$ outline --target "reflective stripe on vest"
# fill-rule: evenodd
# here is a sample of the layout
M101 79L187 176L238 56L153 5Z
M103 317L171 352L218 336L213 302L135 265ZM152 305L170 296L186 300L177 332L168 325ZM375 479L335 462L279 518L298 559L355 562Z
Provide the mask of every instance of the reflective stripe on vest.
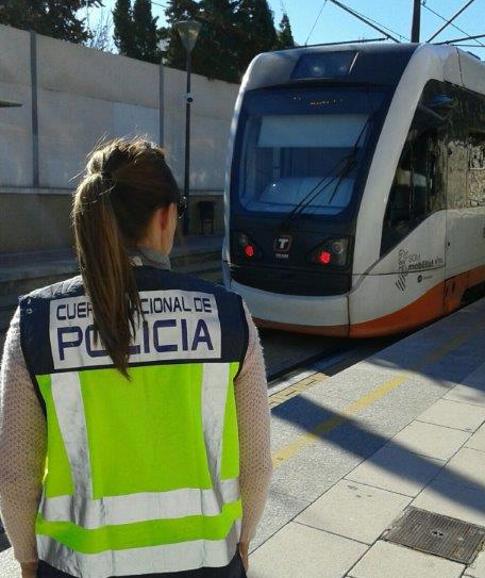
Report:
M97 554L83 555L58 542L52 540L45 536L38 536L37 542L39 558L66 573L83 578L104 578L115 575L140 575L152 573L177 572L199 568L202 560L205 566L212 567L222 567L228 565L234 555L240 535L240 523L236 522L226 537L221 540L195 540L163 545L105 551Z
M47 473L36 527L40 558L66 572L84 578L105 578L119 572L130 574L179 571L204 566L225 566L231 561L238 540L241 509L238 478L239 462L233 379L238 369L239 363L200 363L129 367L131 381L127 381L115 369L91 369L36 376L48 413L48 462L54 466ZM130 437L117 429L129 428L132 419L136 430Z

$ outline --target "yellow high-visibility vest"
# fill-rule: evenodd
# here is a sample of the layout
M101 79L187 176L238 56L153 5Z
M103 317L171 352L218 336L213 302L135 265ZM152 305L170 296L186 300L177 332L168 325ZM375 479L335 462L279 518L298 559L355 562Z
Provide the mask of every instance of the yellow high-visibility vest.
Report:
M203 567L223 567L233 559L239 539L242 509L239 491L239 448L234 390L234 380L246 351L247 329L240 297L202 281L143 266L136 271L144 312L131 347L128 379L115 369L101 344L95 340L90 305L79 278L34 292L21 300L21 333L24 353L46 415L48 440L46 468L36 527L39 558L62 571L81 578L105 578L119 574L132 575L181 571Z

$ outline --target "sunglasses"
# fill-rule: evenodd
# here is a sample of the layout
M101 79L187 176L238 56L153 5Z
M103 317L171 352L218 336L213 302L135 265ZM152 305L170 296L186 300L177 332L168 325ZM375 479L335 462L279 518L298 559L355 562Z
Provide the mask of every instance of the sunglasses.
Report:
M187 197L183 196L182 196L178 202L177 206L177 210L178 218L181 219L187 209L188 205Z

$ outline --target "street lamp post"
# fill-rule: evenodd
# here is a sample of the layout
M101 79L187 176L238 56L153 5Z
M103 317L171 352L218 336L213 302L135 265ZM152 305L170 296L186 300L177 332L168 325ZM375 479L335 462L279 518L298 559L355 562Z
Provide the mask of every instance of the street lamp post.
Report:
M186 69L187 73L186 84L186 103L185 160L184 183L184 194L188 204L190 192L190 142L191 120L191 106L193 99L191 92L191 70L192 60L191 55L199 34L201 25L198 21L191 20L175 22L174 26L180 36L182 42L186 51ZM190 211L188 210L184 213L183 230L183 234L187 235L189 231L190 217Z
M158 42L158 47L160 52L159 75L159 146L163 148L165 145L165 134L164 136L165 129L164 124L165 110L164 87L164 79L165 75L163 59L163 54L165 50L167 45L167 39L163 39Z

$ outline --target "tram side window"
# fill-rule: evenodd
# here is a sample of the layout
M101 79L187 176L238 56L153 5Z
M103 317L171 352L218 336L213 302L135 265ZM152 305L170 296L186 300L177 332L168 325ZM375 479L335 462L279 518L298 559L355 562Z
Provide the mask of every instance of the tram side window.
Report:
M384 220L383 233L381 247L381 254L385 253L411 232L420 222L437 209L437 166L438 156L436 131L431 129L420 130L414 122L407 138L395 175Z
M485 133L471 133L469 141L468 185L467 196L467 206L472 207L485 206Z

